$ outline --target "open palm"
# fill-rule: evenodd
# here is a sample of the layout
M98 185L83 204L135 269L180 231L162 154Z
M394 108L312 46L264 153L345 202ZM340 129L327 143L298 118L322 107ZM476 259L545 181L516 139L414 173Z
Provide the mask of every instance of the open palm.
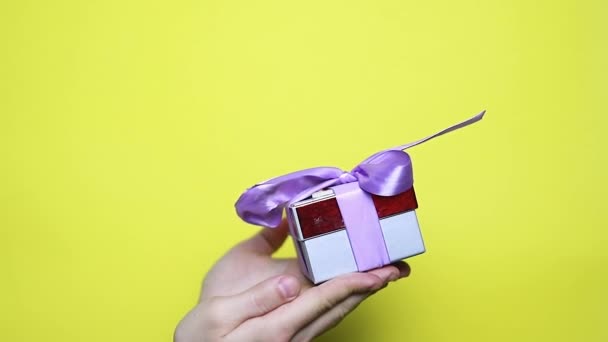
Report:
M182 321L176 331L176 342L186 342L213 339L230 341L257 340L272 341L309 340L333 327L366 298L385 286L391 281L407 276L410 272L407 263L401 262L364 273L352 273L335 278L317 286L313 286L301 273L296 259L279 259L270 257L283 243L288 235L286 223L284 221L279 228L273 229L264 229L251 238L240 243L233 248L217 263L207 275L202 288L199 304Z

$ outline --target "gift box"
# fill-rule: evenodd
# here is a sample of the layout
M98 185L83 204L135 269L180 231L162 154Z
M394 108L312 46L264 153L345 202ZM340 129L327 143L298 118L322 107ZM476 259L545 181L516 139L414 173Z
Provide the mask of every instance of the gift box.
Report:
M369 224L357 217L352 219L359 220L360 226L356 222L347 227L340 209L336 194L348 194L359 189L358 183L348 183L315 193L309 198L290 205L287 211L287 217L302 271L313 283L319 283L341 274L372 269L416 255L424 253L425 249L415 211L418 205L413 188L394 196L381 196L369 194L363 203L340 203L343 205L351 205L362 215L372 216L372 220L377 220L378 224Z
M237 214L248 223L272 228L280 225L285 210L290 232L293 239L301 270L312 282L316 284L346 273L371 270L426 251L415 212L418 207L413 185L413 174L411 158L404 150L483 119L485 110L476 116L415 142L381 151L369 157L349 172L334 167L319 167L298 171L259 183L245 191L235 203Z

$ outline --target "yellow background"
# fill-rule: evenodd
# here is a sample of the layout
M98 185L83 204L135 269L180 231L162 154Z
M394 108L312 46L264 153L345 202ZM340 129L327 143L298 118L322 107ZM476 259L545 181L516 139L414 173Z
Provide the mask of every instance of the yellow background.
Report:
M232 205L243 189L266 178L312 166L334 165L347 169L375 151L414 140L486 109L488 116L478 124L412 149L420 220L428 252L411 260L411 278L393 285L364 304L340 326L320 340L371 341L608 341L608 231L606 216L606 149L608 69L608 11L604 1L123 1L107 1L3 1L0 7L0 334L1 341L168 341L178 320L195 303L201 277L225 250L257 229L238 220ZM290 243L279 254L294 255Z

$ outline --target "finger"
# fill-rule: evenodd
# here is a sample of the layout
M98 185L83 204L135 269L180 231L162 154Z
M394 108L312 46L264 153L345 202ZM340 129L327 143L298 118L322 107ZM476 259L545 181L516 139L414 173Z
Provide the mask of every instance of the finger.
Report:
M238 248L257 253L270 255L280 248L288 236L288 224L286 220L283 220L277 228L264 228L257 233L257 234L241 243Z
M364 293L352 295L336 306L324 314L296 333L293 337L292 341L309 341L321 335L334 327L340 322L361 303L375 292L368 293Z
M294 336L293 341L309 341L334 327L339 323L362 302L378 291L373 292L357 294L352 295L336 306L313 321L303 329L302 329ZM409 276L410 268L407 263L401 261L396 263L377 269L368 272L376 275L385 281L384 288L389 282Z
M236 326L244 321L255 317L262 316L272 311L278 307L296 298L300 291L301 287L300 283L296 277L285 275L268 279L239 294L228 297L220 297L220 302L217 307L222 313L221 318L231 322Z
M411 271L409 265L402 261L401 261L373 270L367 272L373 274L374 274L382 279L387 282L396 280L402 278L407 277Z
M292 335L326 312L330 310L349 297L354 294L368 293L379 289L386 284L382 279L373 274L365 273L353 273L338 277L320 285L310 289L301 295L294 301L280 308L275 312L273 312L272 324L275 324L275 328L287 335Z
M407 277L411 274L411 270L410 265L403 261L399 261L401 262L394 263L393 266L397 267L397 268L399 271L399 278L403 278Z

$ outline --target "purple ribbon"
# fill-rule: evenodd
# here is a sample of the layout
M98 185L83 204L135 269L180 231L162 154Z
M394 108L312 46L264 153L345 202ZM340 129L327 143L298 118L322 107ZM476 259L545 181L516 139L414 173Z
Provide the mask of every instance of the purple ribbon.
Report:
M235 203L237 214L245 221L252 224L268 227L278 227L281 221L283 209L291 204L311 196L314 192L336 185L358 182L360 189L368 193L383 196L394 196L411 188L413 184L413 177L411 160L408 154L403 150L425 142L434 138L469 125L483 119L484 111L474 117L447 128L430 136L411 143L378 152L357 165L352 171L346 172L334 167L319 167L298 171L271 179L257 184L245 191Z
M350 183L339 186L333 187L338 205L343 218L346 230L358 271L364 271L377 268L390 263L390 260L386 246L377 212L370 194L364 191L355 183Z

